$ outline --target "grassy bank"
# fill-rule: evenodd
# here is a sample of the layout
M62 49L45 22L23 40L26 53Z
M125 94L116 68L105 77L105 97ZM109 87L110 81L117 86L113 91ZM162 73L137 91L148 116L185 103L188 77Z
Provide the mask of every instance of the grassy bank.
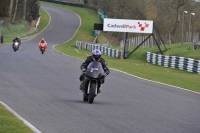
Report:
M111 57L105 56L103 56L107 61L109 67L123 71L140 77L160 82L176 86L195 91L200 92L200 75L177 69L167 68L147 63L145 59L145 55L146 51L154 52L158 50L157 46L153 48L140 48L136 51L127 59L122 60ZM73 38L68 42L64 44L58 45L55 48L60 51L68 55L80 58L81 59L85 59L86 55L91 55L91 52L83 49L77 49L75 46L76 40L90 42L94 39L93 34L93 24L97 22L98 18L97 17L96 12L84 8L80 8L63 5L56 4L50 3L46 3L46 4L55 6L68 9L73 11L77 13L81 18L82 24L77 33L75 37ZM172 45L166 45L166 46L169 50L164 54L168 55L172 55L176 56L189 57L193 58L198 59L200 58L200 50L187 50L187 44L182 45L180 44L174 44ZM101 44L101 38L99 41L100 41ZM162 49L164 49L163 46ZM46 2L41 2L44 3Z
M24 40L35 37L38 33L40 33L41 30L45 28L48 23L49 18L46 12L42 9L40 9L40 13L42 14L46 14L41 17L41 21L40 24L37 29L35 27L29 28L28 27L28 22L24 20L22 20L18 21L13 24L10 24L10 23L6 21L3 23L2 30L2 34L4 38L4 43L11 43L14 37L18 36L22 39L20 40Z
M15 117L0 104L0 133L33 133L33 131L31 130L23 124L24 123Z

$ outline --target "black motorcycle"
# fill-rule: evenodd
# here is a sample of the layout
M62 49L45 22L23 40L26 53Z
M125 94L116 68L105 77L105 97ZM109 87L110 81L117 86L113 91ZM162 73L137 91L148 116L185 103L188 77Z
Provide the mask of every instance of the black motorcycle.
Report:
M14 41L13 44L13 49L15 53L18 49L20 44L18 41Z
M94 99L97 95L99 92L99 90L105 77L104 71L100 62L94 61L92 62L88 65L88 66L85 74L83 83L84 87L83 92L83 99L84 101L88 101L89 103L93 103Z

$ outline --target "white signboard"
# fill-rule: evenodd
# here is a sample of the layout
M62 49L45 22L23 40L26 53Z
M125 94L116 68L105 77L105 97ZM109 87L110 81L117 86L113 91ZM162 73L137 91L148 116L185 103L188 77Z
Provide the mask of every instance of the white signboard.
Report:
M103 31L107 31L120 32L127 32L144 33L153 33L153 21L147 20L135 20L119 19L114 19L104 18L103 29Z

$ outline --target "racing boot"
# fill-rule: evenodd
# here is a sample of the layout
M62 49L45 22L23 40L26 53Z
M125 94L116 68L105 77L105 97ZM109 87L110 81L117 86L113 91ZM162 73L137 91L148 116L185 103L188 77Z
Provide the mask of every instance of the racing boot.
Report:
M80 90L82 90L82 92L84 88L83 81L81 81L80 86Z
M101 85L98 90L98 93L101 93L101 89L102 85Z

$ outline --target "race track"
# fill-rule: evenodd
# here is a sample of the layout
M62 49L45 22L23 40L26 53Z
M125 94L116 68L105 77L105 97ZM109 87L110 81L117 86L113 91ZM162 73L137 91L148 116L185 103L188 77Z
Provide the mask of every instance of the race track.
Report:
M82 101L82 94L79 88L79 76L81 72L79 68L82 62L81 60L60 53L52 48L56 44L60 44L67 41L72 38L78 29L81 22L80 18L74 13L68 10L45 5L41 6L51 15L51 21L47 28L39 35L35 38L28 41L23 42L18 52L14 52L10 45L0 45L0 100L11 108L40 131L44 133L200 133L200 96L199 94L174 87L145 80L111 69L111 73L107 77L101 93L95 99L93 105ZM42 55L38 48L38 42L42 37L46 38L48 45L47 51Z

